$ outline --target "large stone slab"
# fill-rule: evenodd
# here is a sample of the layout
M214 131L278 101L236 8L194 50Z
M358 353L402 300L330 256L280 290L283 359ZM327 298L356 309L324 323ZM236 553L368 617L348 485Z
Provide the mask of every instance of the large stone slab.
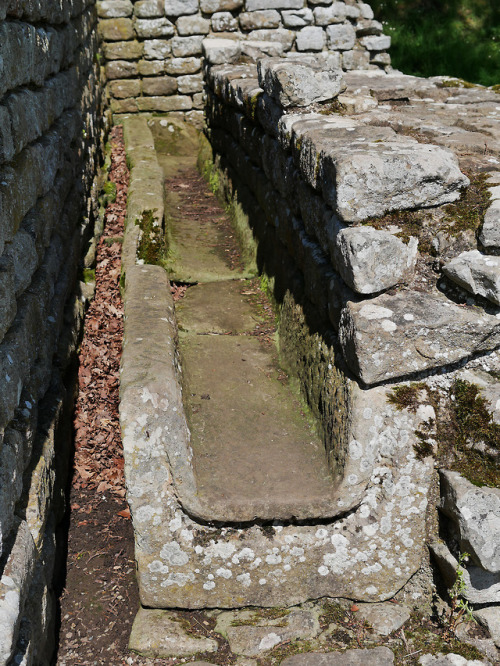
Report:
M449 150L429 144L421 144L408 137L398 136L391 128L364 126L355 119L334 115L325 117L317 114L284 115L279 124L281 141L284 148L291 148L295 159L308 183L321 191L325 199L337 212L343 221L349 223L358 222L395 210L435 206L454 201L460 196L460 189L469 184L469 180L460 172L456 156Z
M342 70L325 69L298 61L290 62L281 58L274 59L261 59L258 63L259 84L266 93L283 107L298 106L307 106L316 102L331 100L338 96L346 87L343 81Z
M448 262L443 268L443 273L454 282L469 292L475 295L480 295L498 305L500 305L500 257L490 256L481 254L478 250L472 250L461 254Z
M480 241L486 250L500 250L500 200L495 200L489 207L485 215L483 225L479 237Z
M412 291L405 291L392 296L384 294L367 302L356 303L348 302L342 313L340 325L340 343L349 367L365 384L370 385L388 380L411 375L424 370L450 365L477 353L497 349L500 345L500 320L475 308L457 306L443 296Z
M474 486L457 472L441 471L441 509L453 522L458 532L460 552L468 552L475 564L492 573L500 573L500 489Z
M287 658L282 662L282 666L391 666L394 664L394 654L388 647L378 647L369 649L352 649L341 652L317 653L312 652L310 653L298 654Z

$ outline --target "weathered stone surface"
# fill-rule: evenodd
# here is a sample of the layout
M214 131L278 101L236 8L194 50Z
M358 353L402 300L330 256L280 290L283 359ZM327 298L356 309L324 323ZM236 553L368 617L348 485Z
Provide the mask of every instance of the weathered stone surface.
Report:
M170 37L174 35L174 26L167 18L163 17L161 18L141 19L137 19L135 23L135 29L138 37L143 38L147 38Z
M352 49L354 46L356 38L355 29L349 24L341 24L337 25L329 25L326 29L327 47L332 50L339 50L346 51Z
M387 35L376 35L374 36L368 36L360 38L360 42L368 51L382 51L386 50L390 47L391 41L391 37Z
M488 630L497 648L500 647L500 607L496 606L479 609L474 612L474 616L478 622Z
M446 264L443 268L443 273L453 281L472 294L482 296L500 306L500 257L490 256L481 254L478 250L470 250L472 251L464 252Z
M323 70L314 68L309 65L298 62L290 63L281 59L261 59L258 64L259 84L268 95L283 107L296 106L306 106L314 102L329 100L335 98L339 92L345 90L341 70Z
M236 654L249 657L257 657L261 656L281 643L303 639L313 639L320 633L320 627L317 615L311 611L299 610L294 609L275 620L259 618L259 614L248 611L230 613L222 613L217 619L216 631L220 633L228 639L231 649ZM238 622L242 622L242 626L238 626Z
M141 60L136 64L138 72L141 76L154 76L159 75L164 73L165 69L165 65L163 60Z
M281 24L281 17L278 11L271 9L269 10L263 10L251 12L242 12L239 16L239 21L241 29L245 30L266 29L278 28Z
M238 28L238 21L233 16L230 12L217 12L212 15L211 22L212 30L215 32L235 32Z
M144 47L143 44L137 41L119 41L121 42L109 43L103 43L104 56L109 60L132 60L142 57Z
M241 53L250 57L255 60L264 57L273 57L282 56L284 51L282 43L248 40L241 42Z
M120 60L106 62L106 75L108 80L115 79L120 79L137 76L139 71L137 62Z
M244 5L244 0L200 0L200 5L201 11L208 14L212 14L216 12L223 11L232 11L240 8Z
M336 23L341 23L346 19L347 6L342 2L334 2L326 7L318 7L314 9L314 20L317 26L325 26Z
M275 30L270 30L266 29L254 30L248 33L248 39L255 41L275 41L281 43L286 51L291 49L295 41L296 33L293 31L283 28L279 28Z
M304 5L303 0L246 0L245 7L247 11L251 11L267 9L302 9Z
M163 17L164 13L164 5L162 0L140 0L134 4L134 15L140 18L158 18Z
M368 69L370 64L370 54L363 49L355 48L355 49L342 52L342 58L343 68L348 71Z
M401 628L410 617L410 610L406 607L398 604L388 603L383 604L362 604L356 612L356 617L366 621L371 627L374 633L381 636L387 636Z
M458 306L441 296L414 292L403 292L392 296L384 294L367 302L357 303L349 302L343 311L340 326L340 343L349 366L364 383L369 385L398 377L404 377L427 369L449 365L481 351L488 351L500 347L500 322L496 317L484 314L478 316L476 309Z
M209 33L210 27L210 20L206 19L198 15L196 16L183 16L179 17L176 23L178 33L180 36L199 35L205 35Z
M303 8L305 9L283 11L281 14L283 21L283 23L286 28L293 29L301 28L313 24L314 18L312 10L308 8Z
M151 40L147 40L143 43L144 55L145 60L158 60L166 58L170 55L171 51L171 44L168 40L152 39Z
M176 37L171 40L172 53L174 57L178 57L197 56L202 54L202 48L203 36L197 36L181 37Z
M326 39L324 31L321 27L307 26L298 31L296 38L296 47L298 51L321 51L324 47Z
M131 0L103 0L97 3L97 9L99 17L104 18L111 18L128 17L132 15L133 11L133 6Z
M138 110L143 111L157 111L162 112L179 111L192 110L192 98L186 95L172 95L170 96L154 96L137 98L136 102Z
M105 41L112 41L129 40L134 37L134 33L132 20L128 18L118 18L114 19L102 19L99 23L99 30L102 37Z
M377 230L370 227L352 227L340 230L336 239L334 257L334 264L344 280L355 292L363 294L372 294L388 288L408 279L413 271L416 262L418 241L413 237L407 245L388 232Z
M186 75L177 77L177 87L180 94L190 94L197 93L203 90L203 76L200 74L193 75Z
M142 90L145 95L156 96L170 95L175 93L177 90L177 79L174 77L162 76L164 77L156 77L149 79L144 79L142 82Z
M454 523L458 533L460 552L469 552L475 564L492 573L500 573L500 489L474 486L457 472L441 471L441 509Z
M368 666L392 666L394 663L394 654L389 648L383 647L368 649L352 649L341 652L315 653L314 652L299 654L289 657L281 662L283 666Z
M186 58L173 58L165 62L165 69L166 73L174 75L181 75L194 74L200 71L201 67L201 58L188 57Z
M500 200L495 200L489 207L485 215L483 225L481 229L479 239L486 251L491 250L500 251Z
M436 655L427 654L420 657L418 663L422 666L486 666L491 663L487 660L468 660L463 656L453 653L449 653L445 655L440 652Z
M500 574L488 572L481 568L473 566L467 565L467 568L463 567L463 575L466 587L464 594L465 598L472 603L477 604L495 604L500 602ZM451 588L456 581L457 575L458 562L444 543L439 542L435 542L430 545L430 550L436 561L447 588Z
M118 99L133 97L140 95L141 89L141 81L138 79L125 79L123 80L114 80L109 83L109 88L112 95Z
M238 41L223 39L205 39L203 42L203 54L210 64L224 64L229 62L233 62L241 55L241 47Z
M140 608L135 618L129 641L129 648L133 651L151 658L161 658L189 656L204 652L216 652L218 648L217 642L211 639L195 637L186 631L175 614L168 611Z
M177 17L197 13L199 8L199 0L165 0L164 3L165 15L169 17Z

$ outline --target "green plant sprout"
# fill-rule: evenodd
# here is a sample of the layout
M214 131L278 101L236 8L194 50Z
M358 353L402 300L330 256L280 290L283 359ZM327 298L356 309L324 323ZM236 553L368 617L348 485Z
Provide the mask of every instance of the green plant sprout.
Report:
M467 586L465 581L463 563L468 561L469 554L464 551L459 557L455 580L452 587L448 591L450 598L450 611L447 620L447 624L446 633L450 636L455 634L458 626L464 622L475 622L472 609L467 601L464 597L466 592Z

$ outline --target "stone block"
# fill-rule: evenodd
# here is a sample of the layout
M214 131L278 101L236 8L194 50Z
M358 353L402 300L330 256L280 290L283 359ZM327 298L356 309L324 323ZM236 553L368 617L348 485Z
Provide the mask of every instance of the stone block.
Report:
M38 265L38 257L34 237L22 227L18 231L13 239L9 244L0 260L0 267L5 270L10 271L9 264L12 264L13 269L14 289L15 296L19 297L29 285L33 275Z
M330 100L336 97L345 87L341 70L322 70L309 65L300 64L300 61L292 63L282 59L263 59L258 62L259 84L268 95L283 107L296 106L307 106L315 102Z
M177 90L177 81L176 77L162 76L161 77L147 78L142 80L142 90L144 95L155 96L173 95Z
M132 41L125 41L106 43L103 44L103 48L104 54L107 60L134 60L143 56L144 44L134 40Z
M115 98L120 99L135 97L141 94L141 81L138 79L125 79L121 80L113 80L108 84L111 95Z
M139 18L159 18L164 16L164 4L162 0L140 0L134 4L134 15Z
M245 5L246 11L250 11L270 9L288 10L295 9L301 9L305 6L303 0L246 0Z
M238 30L238 20L229 12L217 12L212 15L211 22L211 27L214 32L234 32Z
M494 200L485 213L483 225L480 231L479 239L486 251L491 250L495 251L500 250L500 200Z
M4 256L0 260L0 340L2 339L12 323L16 314L17 308L16 303L15 280L15 268L12 260Z
M232 11L242 8L245 0L200 0L200 5L201 11L207 14L212 14L216 12L225 11Z
M138 73L142 76L156 76L164 73L165 69L165 65L163 60L154 60L150 61L146 60L142 60L137 63L138 69Z
M203 78L202 74L197 74L193 75L186 75L177 77L177 82L178 90L180 94L189 94L198 93L203 90Z
M381 35L383 32L383 25L379 21L363 19L357 21L355 28L358 37L373 35Z
M347 51L353 49L356 39L356 34L352 25L348 24L340 24L336 25L330 25L326 28L327 44L328 49L336 51Z
M120 79L137 76L139 72L138 63L133 61L114 60L107 62L105 68L107 80Z
M274 42L248 40L241 42L241 51L242 55L247 55L255 61L264 57L279 57L284 55L284 49L282 44Z
M135 98L129 98L127 99L111 99L110 104L111 111L114 113L132 113L138 111L137 102Z
M187 37L174 37L171 42L172 53L175 58L184 58L190 56L201 56L202 52L202 48L203 36L191 36Z
M134 35L133 23L131 19L127 18L118 18L114 19L102 19L99 23L99 34L104 41L116 41L129 40L133 39Z
M386 666L393 666L394 662L394 653L387 647L375 647L377 648L359 649L350 649L340 652L316 653L315 652L299 654L287 658L282 661L282 666Z
M391 65L391 57L389 53L381 52L372 52L370 55L370 63L373 64L384 67L387 67Z
M138 111L156 111L160 112L181 111L191 110L192 106L192 99L188 96L171 95L167 97L160 96L143 97L136 99Z
M342 54L342 59L343 69L348 71L368 69L370 65L370 55L365 49L353 49L355 50L345 51Z
M134 24L136 33L139 38L149 39L163 37L169 37L173 36L175 32L173 25L167 18L163 17L161 18L137 19Z
M443 272L447 277L467 291L475 295L479 295L489 300L497 305L500 305L500 257L484 255L477 250L472 250L462 253L443 266Z
M165 15L169 17L176 17L193 14L197 13L199 9L199 0L165 0L164 5Z
M255 41L274 42L278 42L282 44L285 51L287 51L291 49L294 43L296 34L294 31L283 28L279 28L274 30L261 29L259 30L254 30L248 33L248 39Z
M361 37L359 41L363 47L370 51L384 51L390 48L391 41L391 37L387 35L375 35L371 36Z
M175 58L165 61L165 73L173 75L182 75L193 74L199 72L201 68L201 58L189 57L187 58Z
M151 40L146 40L143 44L143 52L145 60L163 60L167 58L171 53L171 46L170 41L157 39L153 39Z
M203 50L203 55L211 65L223 64L233 62L241 55L241 46L238 41L225 39L209 39L204 39L202 44Z
M9 112L6 106L0 104L0 164L11 160L15 153L14 148L14 144L11 127Z
M327 26L333 24L343 23L346 19L347 6L342 2L334 2L326 7L316 7L314 10L314 21L316 25L323 26Z
M180 36L201 35L205 35L209 33L210 29L210 21L200 15L193 15L189 16L183 16L179 17L176 23L177 31Z
M321 27L309 26L303 28L297 32L296 39L296 45L297 51L320 51L324 48L326 40L325 33Z
M110 19L113 18L128 17L132 15L134 9L131 0L101 0L97 2L97 11L100 18Z
M262 10L251 12L242 12L239 16L239 22L241 29L247 31L259 29L270 29L279 28L281 25L281 15L275 10L269 9L271 10Z
M300 10L290 10L281 12L284 26L290 29L296 29L311 25L314 21L313 11L309 8L305 8Z
M358 4L359 9L361 13L361 15L364 19L368 19L370 20L374 18L374 14L373 10L369 4L367 3L363 3L363 2Z

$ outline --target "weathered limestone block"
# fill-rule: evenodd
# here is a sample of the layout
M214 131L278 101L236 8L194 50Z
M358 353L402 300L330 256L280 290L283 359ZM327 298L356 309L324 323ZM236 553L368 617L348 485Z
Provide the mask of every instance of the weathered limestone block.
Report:
M168 40L152 39L151 40L147 40L140 46L143 46L143 55L146 60L161 60L167 58L171 53L171 44Z
M120 79L137 76L139 73L138 63L131 61L116 60L114 61L110 61L106 63L106 76L108 80L115 79Z
M500 609L494 606L490 607L479 609L474 612L475 619L484 627L488 630L498 649L500 645Z
M356 39L356 34L354 28L349 24L341 24L337 25L329 25L326 29L327 47L332 50L336 50L347 51L353 49Z
M141 92L141 83L140 79L125 79L121 80L114 80L109 83L109 88L113 97L120 99L139 96Z
M177 31L180 36L201 35L205 35L209 33L210 29L210 20L204 18L200 15L183 16L179 17L176 23Z
M498 305L500 305L500 257L490 256L481 254L478 250L472 250L461 254L448 262L443 268L443 272L446 276L469 292L475 295L480 295Z
M356 32L357 36L380 35L383 33L383 25L379 21L363 19L361 19L355 24Z
M134 15L140 18L161 18L164 14L164 5L162 0L140 0L134 4Z
M102 0L97 2L97 6L98 16L101 18L113 18L128 17L132 15L133 11L133 6L131 0Z
M293 10L283 11L281 14L284 26L290 29L296 29L311 25L314 21L312 9L306 8L299 10Z
M355 303L349 302L343 311L340 329L340 343L349 367L365 384L370 385L398 377L404 377L425 370L449 365L480 352L489 351L500 347L500 322L494 315L478 314L477 309L457 306L442 296L407 291L392 296L384 294L367 302Z
M280 122L280 135L285 148L291 143L293 153L307 182L317 189L321 189L324 197L346 223L357 222L382 215L387 211L438 205L456 200L460 195L459 189L468 184L468 180L459 170L457 158L451 151L428 144L420 144L412 139L396 135L390 128L362 126L355 118L310 115L286 115Z
M171 17L176 17L193 14L197 13L199 9L199 0L164 0L164 7L166 16Z
M216 38L218 39L207 39L203 40L203 55L211 65L223 64L234 61L241 55L241 44L237 41Z
M173 58L165 62L165 73L173 75L179 75L194 74L200 71L201 67L201 59L194 57L188 57L186 58Z
M201 92L203 89L203 77L200 73L195 75L191 75L179 76L177 79L177 85L179 93L184 94L191 94Z
M351 649L341 652L317 653L307 653L297 654L287 658L281 662L283 666L364 666L368 664L371 666L393 666L394 662L394 654L388 647L378 647L369 649Z
M99 32L102 39L106 41L119 41L132 39L134 36L133 21L129 18L117 18L115 19L102 19L99 23Z
M144 656L154 658L161 658L189 656L206 652L216 652L218 648L217 642L212 639L195 637L188 634L173 614L162 610L140 608L133 624L129 642L129 649Z
M156 77L149 79L143 79L142 84L142 90L145 95L154 95L158 96L174 94L177 90L177 80L175 77L163 76L161 77Z
M275 30L268 30L266 29L254 30L248 33L248 39L255 41L276 41L282 44L284 49L287 51L291 49L295 41L296 34L294 31L283 28L279 28Z
M296 47L298 51L320 51L324 48L326 40L325 33L321 27L311 26L307 26L298 31L296 37Z
M261 59L258 64L259 84L268 95L283 107L296 106L306 106L315 102L330 100L336 97L341 91L345 90L341 70L324 70L296 62L292 63L279 59Z
M342 52L342 58L343 68L348 71L368 69L370 64L370 55L365 49L354 48L356 49Z
M183 111L192 109L192 101L191 97L182 95L172 95L167 97L159 96L144 97L136 99L138 111L156 111L160 112Z
M173 36L175 31L172 23L167 18L164 17L160 18L137 19L134 24L135 30L138 37L143 38L148 38L169 37Z
M231 11L236 10L242 7L244 3L244 0L200 0L200 5L201 11L208 14L212 14L216 12L223 11Z
M284 55L284 48L281 43L273 42L248 40L241 42L241 53L250 57L255 61L263 57L278 57Z
M245 7L247 11L251 11L267 9L302 9L304 5L303 0L246 0Z
M342 2L334 2L326 7L316 7L314 10L314 21L316 25L323 26L344 22L346 18L347 6Z
M410 611L406 606L386 603L384 604L361 604L358 611L356 613L356 617L360 618L369 624L374 634L381 636L387 636L401 628L410 617Z
M104 54L107 60L134 60L142 57L144 49L144 44L134 40L132 41L125 41L106 43L106 41L103 45Z
M202 54L202 48L203 36L197 36L181 37L176 37L172 39L171 44L173 56L180 58L190 56L197 56Z
M441 485L441 509L446 516L451 519L458 533L460 552L468 552L475 564L492 573L500 573L500 489L474 486L457 472L440 471Z
M163 60L142 60L137 63L137 68L138 74L145 77L152 76L156 76L165 73L165 64Z
M268 10L263 10L251 12L242 12L239 16L239 23L242 30L271 29L281 27L281 18L280 13L273 9Z
M377 230L370 227L351 227L340 231L336 237L334 256L334 265L348 286L358 293L363 294L373 294L389 288L408 279L412 273L416 262L418 243L417 238L412 238L408 246L388 232Z
M466 567L462 565L464 579L466 587L464 593L465 599L475 604L487 604L491 603L496 604L500 602L500 574L489 572L479 567L468 564ZM445 583L448 588L452 587L457 577L458 562L444 543L439 542L435 542L430 545L431 552L435 559Z
M391 41L391 37L387 35L380 35L376 36L369 36L363 37L359 40L363 47L370 51L382 51L386 50L390 48Z
M234 32L238 30L238 20L234 18L230 12L217 12L212 15L211 22L211 27L214 32Z
M486 212L483 225L481 229L479 239L486 251L491 250L496 251L500 250L500 200L494 200Z
M360 10L362 18L370 20L374 18L374 14L373 10L369 4L367 3L358 3L358 6Z

